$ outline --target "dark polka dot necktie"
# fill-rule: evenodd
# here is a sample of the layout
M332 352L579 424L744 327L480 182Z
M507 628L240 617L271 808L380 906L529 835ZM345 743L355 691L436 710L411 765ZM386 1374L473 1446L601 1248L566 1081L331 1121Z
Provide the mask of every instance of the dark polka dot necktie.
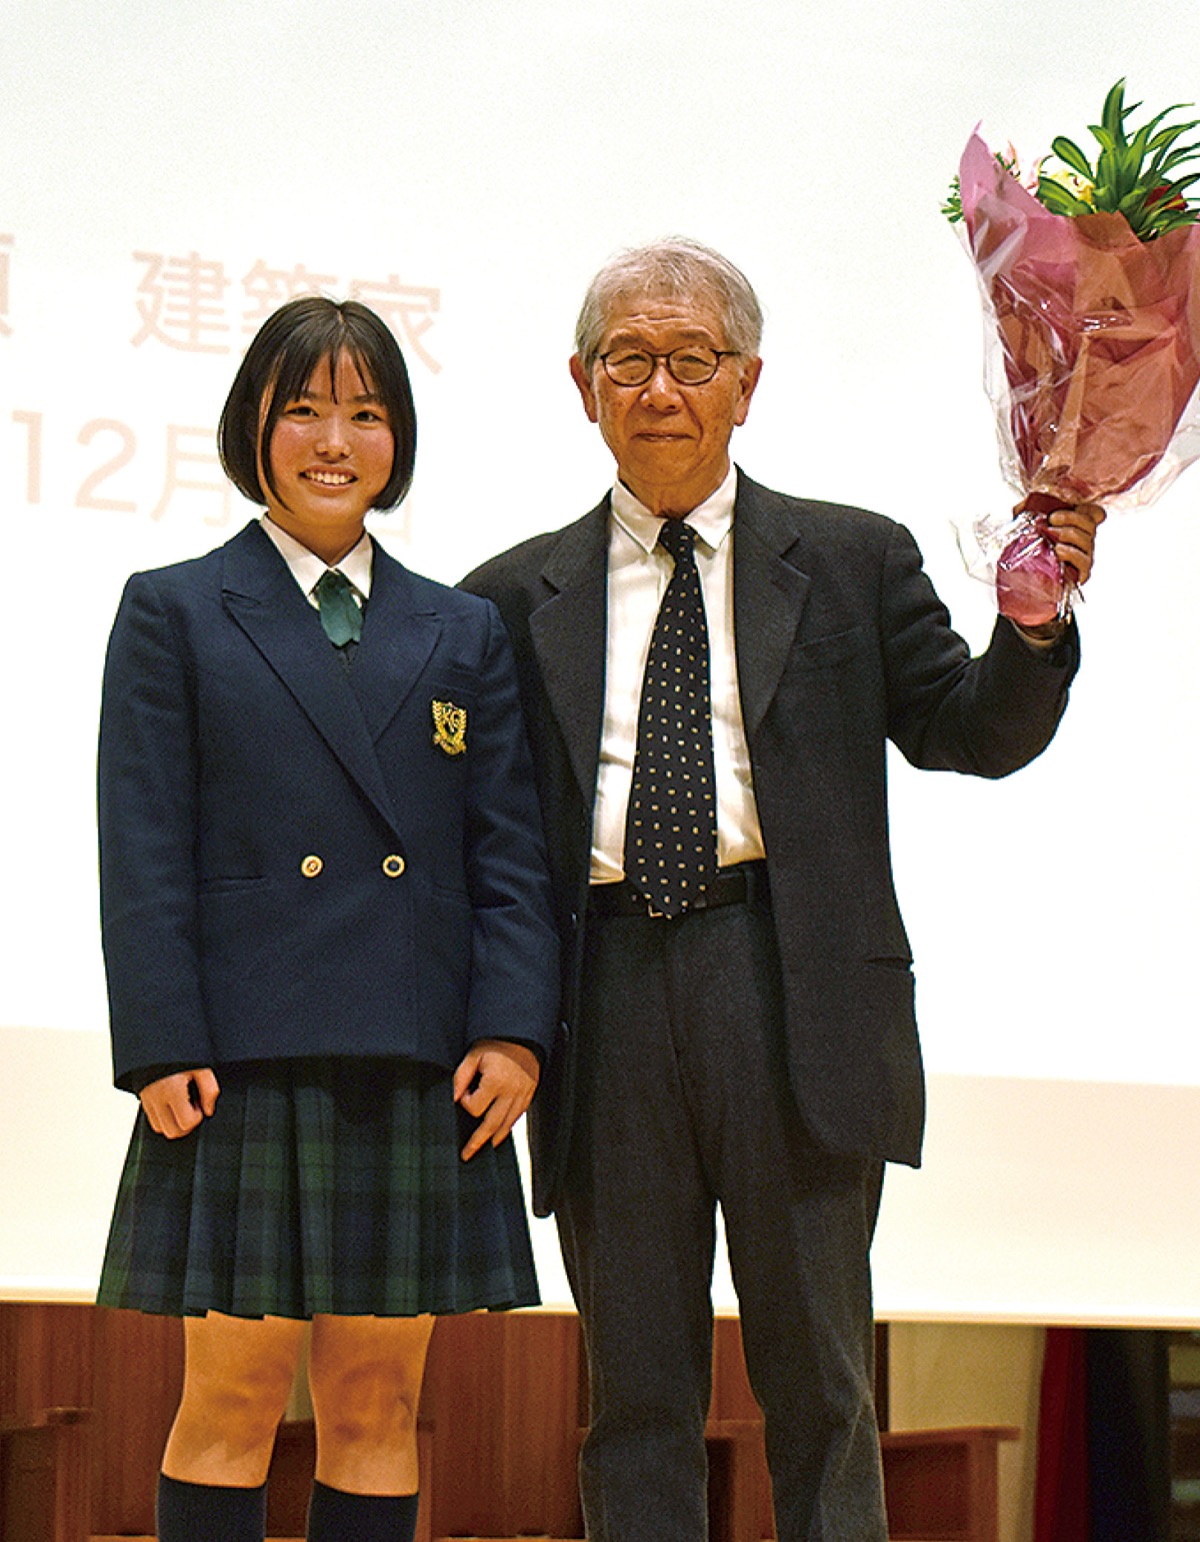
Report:
M660 604L648 656L640 704L636 752L625 839L625 875L657 912L673 918L689 908L717 872L716 807L712 741L709 642L702 592L694 555L695 531L682 521L667 519L658 540L674 559L674 570Z

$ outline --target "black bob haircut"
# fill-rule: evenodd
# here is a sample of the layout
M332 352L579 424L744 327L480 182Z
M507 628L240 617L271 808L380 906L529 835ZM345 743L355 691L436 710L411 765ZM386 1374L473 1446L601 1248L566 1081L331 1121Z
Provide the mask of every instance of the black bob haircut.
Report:
M373 507L382 510L394 508L408 492L412 480L416 445L416 417L409 376L398 344L385 323L367 307L353 300L337 302L322 296L306 296L289 301L268 318L250 344L225 403L218 430L218 447L222 467L235 485L252 503L266 504L262 478L278 498L268 452L276 425L287 404L303 392L317 370L324 365L332 373L344 353L386 408L395 443L392 473ZM259 468L261 443L262 480Z

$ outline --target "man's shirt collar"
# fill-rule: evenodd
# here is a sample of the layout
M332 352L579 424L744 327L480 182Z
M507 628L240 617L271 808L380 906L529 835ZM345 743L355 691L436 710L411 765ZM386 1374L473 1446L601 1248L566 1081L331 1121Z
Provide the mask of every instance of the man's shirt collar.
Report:
M710 550L716 550L726 538L732 525L737 488L737 469L731 464L727 477L708 499L686 515L686 521ZM619 479L614 486L611 501L613 517L631 537L648 553L654 550L663 521L660 517L651 513Z

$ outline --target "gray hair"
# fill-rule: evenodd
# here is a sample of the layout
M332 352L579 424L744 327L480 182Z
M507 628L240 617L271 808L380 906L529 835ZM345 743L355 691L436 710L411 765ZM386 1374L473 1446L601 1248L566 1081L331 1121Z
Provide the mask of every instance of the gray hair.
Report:
M747 278L733 263L712 249L688 238L673 237L620 252L601 269L588 288L576 325L575 346L583 367L589 374L597 361L610 310L620 297L679 299L700 293L712 297L720 310L728 347L751 358L759 353L763 322L761 307Z

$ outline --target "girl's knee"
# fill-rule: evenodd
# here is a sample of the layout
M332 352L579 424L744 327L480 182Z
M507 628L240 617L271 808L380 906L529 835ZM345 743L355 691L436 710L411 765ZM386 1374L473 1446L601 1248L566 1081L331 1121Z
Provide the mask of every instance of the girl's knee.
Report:
M270 1446L291 1392L299 1343L298 1333L290 1327L276 1330L269 1324L226 1324L216 1319L206 1326L194 1325L188 1335L184 1389L175 1429L193 1448L205 1442L233 1454L249 1453Z
M330 1438L341 1444L405 1444L414 1438L420 1385L393 1363L372 1361L340 1366L334 1370L326 1369L319 1388L314 1385L313 1396L319 1438Z
M252 1382L232 1376L227 1380L209 1378L186 1387L177 1418L180 1424L195 1432L194 1438L207 1438L231 1450L248 1451L272 1441L286 1406L291 1387L291 1377Z

